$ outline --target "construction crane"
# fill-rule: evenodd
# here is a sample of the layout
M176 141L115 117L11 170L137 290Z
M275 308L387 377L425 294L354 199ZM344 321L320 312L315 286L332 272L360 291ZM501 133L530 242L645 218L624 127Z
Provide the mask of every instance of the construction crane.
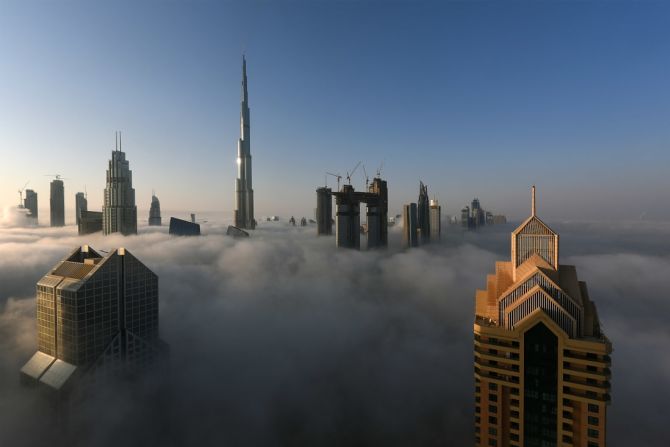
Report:
M346 177L347 179L348 184L351 185L351 178L361 163L361 161L359 161L350 173L348 172Z
M369 178L366 171L365 166L366 165L362 165L363 170L365 178L365 185L366 191L368 190L369 180Z
M381 174L384 163L383 159L378 169L377 170L376 174L377 178L381 178Z
M337 178L337 191L341 190L340 189L340 181L342 177L342 176L338 174L334 174L329 172L326 172L326 175L330 175ZM327 187L327 184L326 185Z
M20 198L19 204L19 208L23 208L24 207L23 200L23 192L29 183L29 182L30 181L26 182L24 186L20 189L18 191Z

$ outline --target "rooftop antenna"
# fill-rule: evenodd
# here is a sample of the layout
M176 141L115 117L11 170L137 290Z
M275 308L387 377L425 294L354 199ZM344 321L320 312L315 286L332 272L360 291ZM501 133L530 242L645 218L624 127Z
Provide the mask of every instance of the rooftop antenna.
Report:
M534 216L536 215L536 189L534 184L531 189L532 200L531 207L531 215Z
M123 132L119 131L119 151L122 151L122 133Z
M361 163L361 161L359 161L351 172L352 173L347 173L347 176L346 176L348 184L351 185L351 177L355 172Z
M115 151L118 151L118 131L115 131Z

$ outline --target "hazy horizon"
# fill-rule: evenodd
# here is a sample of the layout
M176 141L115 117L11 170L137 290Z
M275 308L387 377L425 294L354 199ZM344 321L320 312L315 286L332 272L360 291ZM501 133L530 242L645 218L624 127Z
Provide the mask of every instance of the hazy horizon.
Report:
M670 116L670 27L670 6L661 2L430 2L335 1L331 2L186 2L8 1L0 4L0 71L0 135L0 208L18 203L17 190L27 183L38 192L42 210L48 205L50 173L65 176L66 208L73 207L75 192L87 189L90 209L101 209L106 167L114 146L114 131L123 131L123 147L132 168L138 209L148 208L154 189L164 209L227 211L233 210L236 146L239 135L241 52L247 53L251 115L251 147L257 215L312 215L316 187L323 185L326 170L344 175L361 160L371 178L383 161L383 177L388 181L391 210L417 198L420 179L443 205L443 213L456 214L476 196L485 209L519 219L527 213L529 185L538 185L538 211L548 220L670 219L668 167L670 163L668 120ZM360 167L351 182L359 189L366 183Z

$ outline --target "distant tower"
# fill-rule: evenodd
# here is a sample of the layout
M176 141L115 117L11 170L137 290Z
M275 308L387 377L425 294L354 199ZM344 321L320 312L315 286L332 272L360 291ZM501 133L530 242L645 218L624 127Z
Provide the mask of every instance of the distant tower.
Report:
M321 187L316 189L317 197L317 207L316 211L317 229L317 235L332 235L332 192L331 188Z
M88 211L87 206L87 199L84 193L78 192L75 197L76 224L79 226L81 221L82 212Z
M410 248L418 246L418 242L417 209L417 204L415 203L405 204L403 208L403 248Z
M439 242L441 239L441 206L439 205L437 200L434 199L430 201L430 240L433 242Z
M158 198L152 193L152 199L151 203L149 219L148 224L151 226L161 226L162 224L160 207L160 203Z
M427 188L427 186L420 182L420 192L417 205L417 224L419 232L421 245L430 242L430 217L429 198Z
M472 226L476 228L482 226L486 224L485 216L485 212L481 208L480 203L478 198L474 198L471 204L472 209L471 210L471 216L473 221Z
M601 447L606 445L606 410L610 400L610 354L613 346L602 331L595 304L590 300L586 283L579 280L574 266L559 264L559 236L535 215L535 190L533 186L531 214L511 235L511 258L509 262L496 262L495 273L486 277L487 290L476 290L474 328L475 423L476 446L578 446Z
M50 185L50 223L51 227L60 227L65 225L64 212L64 186L63 181L59 179L54 179Z
M161 357L165 346L159 339L158 298L159 300L158 277L127 250L119 248L103 256L87 246L78 248L48 271L37 284L37 351L21 370L22 381L65 392L83 376L91 378L83 383L95 382L111 374L134 374Z
M250 148L250 110L248 104L247 75L246 70L246 60L243 55L242 80L242 90L241 113L240 123L241 129L241 136L238 142L238 154L237 158L238 170L238 175L236 180L235 197L235 209L234 213L235 227L246 229L254 229L256 224L254 217L254 208L252 182L252 168Z
M110 161L106 176L106 187L104 192L103 219L103 234L107 235L118 232L124 235L137 234L137 208L135 204L135 191L132 186L132 172L129 168L129 163L125 157L125 153L121 151L121 136L119 132L115 149L112 153L112 157Z
M36 219L38 218L38 196L36 192L31 189L25 191L24 207L30 211L29 217Z
M461 226L466 229L470 228L470 223L471 219L470 214L470 208L467 206L461 210Z

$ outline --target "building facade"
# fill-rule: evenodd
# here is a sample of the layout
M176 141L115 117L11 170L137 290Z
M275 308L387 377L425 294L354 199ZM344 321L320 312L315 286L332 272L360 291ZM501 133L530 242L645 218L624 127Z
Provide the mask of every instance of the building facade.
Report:
M64 184L62 180L56 179L50 183L50 227L60 227L65 225L64 200Z
M430 240L433 242L439 242L441 239L441 207L436 199L430 200Z
M237 157L238 173L235 186L235 204L234 219L236 227L244 229L254 229L256 225L254 214L254 204L252 182L252 166L250 148L250 111L248 101L247 76L246 67L246 60L243 55L242 91L240 125L241 131L241 136L238 142L238 153Z
M420 182L420 192L417 204L417 224L419 240L421 244L426 244L430 242L430 202L427 189L427 186Z
M317 199L316 216L317 226L317 235L332 235L332 189L327 187L320 187L316 189Z
M148 223L149 226L161 226L162 224L160 205L159 199L152 193L152 198Z
M403 233L402 244L403 248L410 248L418 246L418 237L417 214L417 203L411 203L403 205Z
M586 284L579 280L574 266L559 264L559 236L537 217L535 211L535 190L533 186L531 216L511 234L511 261L496 263L495 274L487 276L487 289L476 291L474 333L475 414L475 437L477 446L572 446L601 447L606 445L606 412L610 399L610 363L611 343L602 332L594 303L590 300Z
M137 373L160 357L165 348L158 338L158 277L127 250L120 248L103 257L91 248L84 246L75 250L51 269L37 284L37 351L21 370L21 377L24 382L46 386L57 391L69 392L75 383L88 379L95 381L112 375Z
M78 225L78 235L84 235L102 231L103 221L102 212L90 211L82 211Z
M172 217L171 216L169 226L169 234L177 236L197 236L201 235L200 224Z
M106 187L104 191L104 204L102 209L103 215L103 234L107 235L118 232L124 235L128 235L137 234L137 208L135 202L135 191L132 185L132 172L129 168L129 162L125 157L125 153L121 151L121 144L120 138L110 160L106 176Z
M76 223L79 227L81 219L82 212L88 211L87 204L87 200L86 195L82 192L77 192L75 198L75 203Z
M29 189L25 191L24 207L29 210L28 217L36 219L38 218L38 195L33 189Z

